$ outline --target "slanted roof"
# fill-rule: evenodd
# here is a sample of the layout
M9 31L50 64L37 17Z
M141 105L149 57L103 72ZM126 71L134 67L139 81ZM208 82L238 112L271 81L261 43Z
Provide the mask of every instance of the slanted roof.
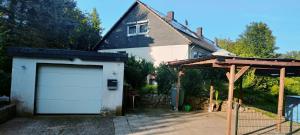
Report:
M203 57L195 59L191 59L176 61L172 61L168 62L168 65L173 67L192 68L207 67L218 68L222 68L229 69L231 65L235 65L237 69L241 69L246 66L250 66L251 68L255 69L256 74L260 75L273 76L278 76L279 74L279 70L282 68L286 68L286 76L300 76L300 60L291 59L271 58L248 58L244 57L226 56L220 56L208 55Z
M100 53L92 51L83 51L73 50L59 49L55 49L35 48L27 48L15 47L11 47L7 49L7 51L8 55L16 57L20 57L37 58L45 58L64 59L73 59L78 58L83 60L102 61L112 61L123 62L127 60L128 58L127 54L119 53Z
M142 2L138 0L125 12L125 13L113 26L96 46L95 49L99 49L100 44L104 41L109 33L116 27L117 27L117 24L123 20L126 16L135 6L139 4L143 5L147 9L173 28L180 34L186 38L190 43L192 45L198 45L206 50L213 52L217 51L218 50L217 46L214 45L214 42L208 39L203 36L202 37L198 37L196 33L180 23L177 20L167 21L165 17L167 16L154 9Z

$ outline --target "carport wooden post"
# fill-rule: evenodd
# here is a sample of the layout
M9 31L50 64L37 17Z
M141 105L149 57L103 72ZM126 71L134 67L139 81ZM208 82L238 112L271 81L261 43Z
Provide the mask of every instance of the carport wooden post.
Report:
M183 73L182 69L180 69L177 76L177 80L176 93L176 111L178 111L179 105L179 97L181 85L181 77L183 74Z
M238 101L239 105L242 105L243 99L243 77L241 77L241 79L239 83L239 100Z
M281 124L283 112L283 108L284 92L284 86L285 72L285 68L281 68L280 71L280 85L279 90L278 105L278 117L277 128L280 133L281 131Z
M213 99L214 89L214 85L213 87L214 83L212 79L211 81L210 84L210 92L209 105L209 110L207 111L212 112L213 112Z
M232 117L232 105L233 95L234 87L235 75L235 71L236 67L235 65L231 65L230 68L229 81L229 88L228 95L227 110L227 129L226 133L227 131L226 135L231 135L232 131L231 133L231 129L232 123L231 125L232 119L231 121Z

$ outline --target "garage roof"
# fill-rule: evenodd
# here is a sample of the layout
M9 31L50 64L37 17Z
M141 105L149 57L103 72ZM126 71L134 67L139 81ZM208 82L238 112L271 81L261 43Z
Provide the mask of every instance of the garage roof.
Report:
M43 58L47 58L64 59L73 59L78 58L84 60L103 61L114 61L123 62L127 60L128 58L127 54L123 53L102 53L91 51L68 50L66 49L55 49L35 48L25 48L15 47L11 47L7 49L7 51L8 55L12 56L21 57Z

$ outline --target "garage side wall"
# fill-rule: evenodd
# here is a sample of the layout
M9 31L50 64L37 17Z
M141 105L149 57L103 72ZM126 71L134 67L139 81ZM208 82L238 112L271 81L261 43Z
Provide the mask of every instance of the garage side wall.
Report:
M17 107L17 111L19 115L33 115L34 113L35 98L36 90L37 64L41 63L42 64L60 64L83 65L88 65L103 66L103 75L102 82L98 83L102 83L103 89L101 89L101 101L99 101L101 104L100 113L103 111L109 111L116 112L118 115L121 111L122 105L123 89L124 67L124 62L106 62L88 61L84 61L79 59L69 60L43 59L27 58L15 57L13 59L12 75L11 94L11 98L12 102L16 103ZM118 86L117 90L108 90L107 85L107 79L114 79L118 80Z

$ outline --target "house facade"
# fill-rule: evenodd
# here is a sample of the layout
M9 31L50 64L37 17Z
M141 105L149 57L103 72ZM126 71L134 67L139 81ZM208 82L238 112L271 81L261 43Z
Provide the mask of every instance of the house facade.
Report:
M158 66L160 63L169 61L187 59L201 57L199 56L210 54L217 51L217 47L215 46L213 42L205 38L202 33L202 28L198 28L195 32L189 29L188 27L177 22L174 17L174 12L170 12L166 15L162 14L143 3L137 0L107 33L103 38L97 45L95 49L99 52L124 52L147 60L153 62L155 66Z

